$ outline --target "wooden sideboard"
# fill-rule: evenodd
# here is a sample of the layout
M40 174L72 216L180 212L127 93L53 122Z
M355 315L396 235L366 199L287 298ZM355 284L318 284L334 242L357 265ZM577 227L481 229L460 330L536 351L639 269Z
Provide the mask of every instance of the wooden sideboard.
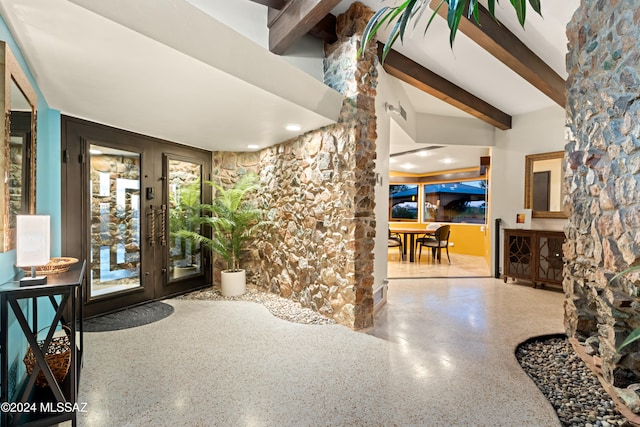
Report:
M506 284L508 278L525 280L531 282L535 288L538 284L562 286L563 274L563 251L562 247L565 240L565 233L560 231L517 229L504 229L504 251L503 278Z

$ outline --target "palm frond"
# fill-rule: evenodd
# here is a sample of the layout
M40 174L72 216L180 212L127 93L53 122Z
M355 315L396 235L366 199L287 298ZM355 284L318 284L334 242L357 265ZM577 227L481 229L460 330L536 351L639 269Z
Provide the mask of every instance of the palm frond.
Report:
M220 184L209 181L204 182L216 190L215 197L212 203L199 205L199 210L203 215L193 220L199 227L200 232L189 230L180 231L181 236L193 239L204 247L221 256L227 264L227 269L231 270L239 268L239 262L241 254L248 241L260 230L268 226L271 222L263 220L264 210L257 207L253 198L260 191L259 178L253 173L247 173L242 177L230 188L226 188Z
M617 349L617 352L620 352L623 348L636 341L640 339L640 326L639 328L634 329L621 344ZM628 268L614 275L608 282L611 283L618 279L618 278L635 271L640 270L640 265L636 265Z
M389 25L395 21L383 50L383 62L398 37L403 43L407 26L413 20L415 27L430 4L429 0L406 0L394 7L384 6L371 17L364 30L362 37L362 42L358 50L358 57L362 57L366 45L376 36L383 24ZM449 40L452 48L465 9L468 9L467 18L479 23L479 0L440 0L431 15L425 27L425 34L442 6L447 3L447 23L450 31ZM511 5L515 11L520 25L524 26L526 19L527 3L537 13L541 16L541 0L510 0ZM491 16L495 17L495 5L499 0L488 0L488 9Z
M631 332L618 348L617 350L618 352L628 345L640 339L640 327L638 327Z
M510 0L513 7L515 8L519 23L523 27L526 19L526 14L527 4L525 0Z

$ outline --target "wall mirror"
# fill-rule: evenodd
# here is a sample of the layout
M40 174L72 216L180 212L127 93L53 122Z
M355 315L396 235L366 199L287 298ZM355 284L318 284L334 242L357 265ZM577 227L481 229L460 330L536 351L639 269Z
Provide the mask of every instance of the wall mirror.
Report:
M553 152L530 155L526 155L525 170L525 198L524 207L528 209L532 209L532 217L537 218L568 218L562 204L563 196L562 192L563 174L562 162L564 157L564 151Z
M0 99L4 112L4 129L3 148L0 152L0 171L2 178L0 185L2 192L1 204L2 216L0 223L0 251L4 252L15 248L15 232L16 214L35 214L36 128L37 102L37 95L6 43L0 41L0 54L3 60L0 66L3 86L1 92Z

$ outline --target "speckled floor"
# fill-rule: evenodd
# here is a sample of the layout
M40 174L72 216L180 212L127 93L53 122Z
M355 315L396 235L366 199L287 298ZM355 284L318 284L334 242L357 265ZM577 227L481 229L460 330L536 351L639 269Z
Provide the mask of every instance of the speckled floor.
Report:
M87 413L79 415L79 425L96 426L508 426L559 426L554 410L517 363L513 352L517 344L530 336L562 332L562 293L489 279L412 279L390 281L388 303L377 315L375 327L366 333L354 332L340 325L305 325L274 318L265 307L251 302L170 300L175 309L173 316L148 325L120 331L86 334L84 366L81 378L79 402L87 402Z

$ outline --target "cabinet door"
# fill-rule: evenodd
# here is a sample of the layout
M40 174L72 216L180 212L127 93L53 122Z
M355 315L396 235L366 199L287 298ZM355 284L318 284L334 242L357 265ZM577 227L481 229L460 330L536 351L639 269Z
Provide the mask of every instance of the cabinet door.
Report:
M504 264L505 276L519 278L531 279L533 272L532 236L518 233L511 233L505 232L505 260Z
M538 264L536 274L536 280L541 282L555 284L561 284L563 278L562 274L563 268L563 252L562 247L564 240L564 235L546 234L540 234L538 241Z

